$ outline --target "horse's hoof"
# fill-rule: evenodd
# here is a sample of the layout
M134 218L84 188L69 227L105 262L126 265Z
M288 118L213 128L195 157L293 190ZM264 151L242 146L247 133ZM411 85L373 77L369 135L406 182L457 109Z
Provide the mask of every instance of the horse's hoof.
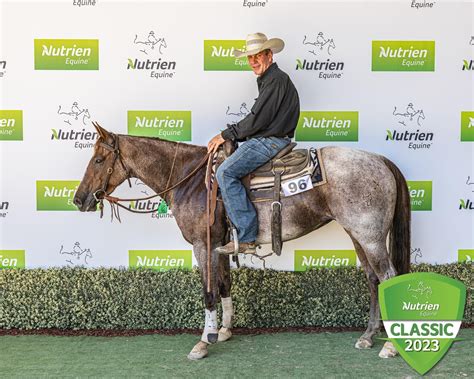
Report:
M392 342L388 341L384 344L384 345L382 349L379 354L379 357L384 358L390 358L394 357L399 354L398 353L394 346Z
M229 328L221 327L218 334L218 342L222 342L226 341L231 338L232 334L231 330Z
M364 338L360 337L362 338L359 338L355 345L355 348L360 349L368 349L372 347L373 346L373 342L371 340Z
M208 346L205 342L201 341L199 341L188 355L188 359L193 360L198 360L203 358L207 356L208 354Z

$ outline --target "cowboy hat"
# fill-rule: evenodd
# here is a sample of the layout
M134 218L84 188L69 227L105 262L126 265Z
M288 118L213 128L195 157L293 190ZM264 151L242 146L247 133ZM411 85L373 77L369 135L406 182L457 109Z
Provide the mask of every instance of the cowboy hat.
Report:
M256 54L264 50L269 49L275 54L283 50L284 46L284 41L278 38L268 39L266 35L262 33L256 33L247 35L246 43L246 47L245 51L234 49L234 57L240 57L252 55Z

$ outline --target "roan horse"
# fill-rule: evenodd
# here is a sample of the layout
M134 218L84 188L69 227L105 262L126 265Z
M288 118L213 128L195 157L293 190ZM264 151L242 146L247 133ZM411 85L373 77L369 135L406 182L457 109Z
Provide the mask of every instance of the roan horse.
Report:
M373 346L373 337L381 327L378 299L378 284L392 276L409 272L410 250L410 203L407 185L403 175L393 163L383 156L358 150L340 147L323 147L321 153L326 170L327 183L295 196L282 198L283 240L288 241L309 233L334 220L342 226L353 241L358 258L367 276L370 290L370 315L367 329L354 345L362 350ZM207 154L207 148L188 144L182 144L161 139L112 134L94 123L99 136L83 179L76 192L74 202L80 211L95 211L99 200L106 194L112 193L128 176L138 178L158 193L168 188L193 171ZM211 254L211 265L207 266L206 233L206 212L207 196L205 182L206 167L202 167L187 181L162 195L169 206L186 241L192 244L194 253L200 269L204 292L205 312L205 326L201 339L187 356L191 359L199 359L208 355L208 345L218 341L225 341L231 337L232 316L234 312L230 295L231 283L229 257ZM255 203L259 221L257 244L271 243L269 203ZM219 201L216 209L211 241L212 249L226 242L227 227L223 205ZM384 358L398 354L392 344L387 341L379 355ZM222 327L218 330L216 306L220 297L223 305ZM387 250L387 237L390 231L390 256ZM206 286L209 274L211 286Z

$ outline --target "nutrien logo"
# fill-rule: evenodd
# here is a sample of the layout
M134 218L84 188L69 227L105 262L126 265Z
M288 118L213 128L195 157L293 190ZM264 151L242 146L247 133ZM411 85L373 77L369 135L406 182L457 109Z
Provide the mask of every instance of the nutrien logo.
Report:
M424 272L422 273L413 273L395 277L380 284L379 289L379 300L382 319L389 340L395 345L396 349L409 365L422 375L429 371L447 352L455 339L461 325L466 297L466 288L464 284L451 278L437 274Z
M0 218L6 218L7 216L10 205L10 203L6 201L0 201Z
M66 181L44 180L37 180L36 185L37 211L78 211L77 207L73 203L73 197L79 185L80 181Z
M474 249L459 249L458 252L458 262L461 263L461 262L470 263L472 264L474 260Z
M460 199L459 210L474 210L474 200L471 198L467 197L463 199ZM468 191L472 193L474 193L474 180L470 178L472 177L468 175L466 182L467 187L468 185Z
M146 268L158 271L166 271L172 269L184 269L188 270L192 268L192 250L129 250L129 268Z
M354 250L295 250L294 255L294 271L306 271L312 268L330 268L354 266L356 265L356 254Z
M148 111L132 110L128 112L128 134L138 136L157 137L173 141L191 141L191 111Z
M4 77L6 73L6 68L7 62L5 61L0 61L0 78Z
M372 41L372 71L435 71L435 41Z
M464 142L474 142L474 111L465 111L461 112L461 141Z
M414 8L418 10L420 9L427 8L433 8L434 4L436 4L436 1L417 0L411 0L411 8Z
M387 134L385 140L388 141L400 141L407 142L407 147L414 150L421 149L430 149L434 137L434 133L425 131L420 131L426 117L423 109L416 107L410 102L404 107L400 107L394 106L394 109L392 113L394 120L397 124L409 129L401 131L396 129L390 130L386 130Z
M35 70L99 70L99 40L95 39L34 39Z
M335 61L330 58L336 48L336 45L333 38L326 37L323 32L319 32L316 36L304 35L302 42L302 46L307 57L296 59L296 70L313 71L318 75L317 77L321 79L339 79L342 77L345 63L340 61Z
M246 57L237 58L233 56L234 49L245 50L246 45L244 40L204 40L204 71L249 71L251 70Z
M12 140L19 141L23 140L23 114L21 110L0 110L0 141L5 140Z
M176 61L172 60L167 60L164 56L168 47L165 37L152 30L147 33L139 34L141 35L135 34L133 41L133 48L135 52L140 57L128 58L127 70L142 70L149 74L149 78L160 79L173 78L176 72Z
M297 125L295 141L358 141L358 111L302 111Z
M411 211L432 211L432 181L407 181L409 193L411 201Z
M74 101L71 105L67 106L58 105L57 113L63 127L55 128L51 129L51 140L62 141L71 141L76 149L92 148L97 138L97 133L91 129L92 130L87 130L87 124L91 117L88 108L86 108Z
M25 250L0 250L0 269L14 269L25 268Z
M73 246L69 248L65 248L62 244L59 253L62 257L63 256L68 266L88 266L91 259L94 259L90 248L83 248L79 242L75 242Z

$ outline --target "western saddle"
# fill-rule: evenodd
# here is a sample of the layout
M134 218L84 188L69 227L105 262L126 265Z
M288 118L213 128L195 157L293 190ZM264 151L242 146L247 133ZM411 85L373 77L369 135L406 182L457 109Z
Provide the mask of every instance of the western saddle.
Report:
M294 149L297 143L291 143L284 148L272 159L242 179L242 181L246 188L249 197L253 202L262 201L272 201L271 204L272 217L271 221L272 239L272 248L274 253L280 256L282 247L281 212L281 182L308 175L314 180L318 180L321 176L322 172L318 162L316 150L300 149ZM236 144L230 141L226 141L223 146L223 157L218 157L218 164L222 163L224 159L231 155L236 150ZM237 234L232 225L234 241L235 241ZM236 251L238 251L238 243L235 243Z

